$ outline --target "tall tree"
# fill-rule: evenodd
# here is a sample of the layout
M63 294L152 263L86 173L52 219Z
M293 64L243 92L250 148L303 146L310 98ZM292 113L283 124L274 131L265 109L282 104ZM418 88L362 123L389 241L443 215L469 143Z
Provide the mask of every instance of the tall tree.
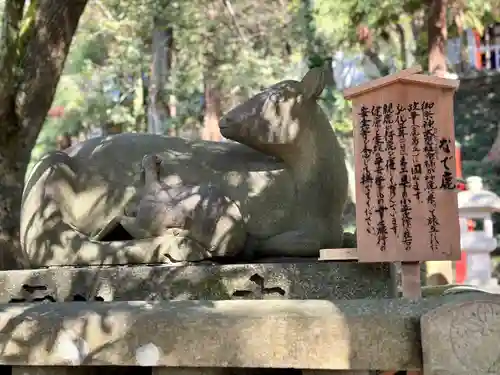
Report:
M24 265L19 244L19 217L22 192L26 169L30 159L30 154L52 102L61 73L75 32L81 15L85 8L87 0L45 0L41 1L5 0L0 43L0 172L2 176L0 183L0 245L1 253L0 268L5 269L14 268Z
M204 109L203 128L201 134L203 140L220 141L222 138L218 125L218 120L222 113L220 89L217 78L217 72L220 62L218 58L216 38L217 28L217 18L221 16L221 8L219 3L211 2L207 2L207 7L206 11L207 17L207 25L203 64L204 65L203 72ZM232 10L231 3L227 0L223 3ZM231 15L237 28L238 25L233 12Z
M447 71L447 62L446 47L448 26L447 22L448 0L430 0L429 8L428 31L428 69L431 74L443 77Z
M173 31L172 27L167 26L165 22L158 17L154 17L153 25L152 46L153 50L152 55L151 71L149 85L148 131L152 133L161 134L165 134L165 127L170 116L170 111L168 97L166 90L169 75L172 67L173 43Z

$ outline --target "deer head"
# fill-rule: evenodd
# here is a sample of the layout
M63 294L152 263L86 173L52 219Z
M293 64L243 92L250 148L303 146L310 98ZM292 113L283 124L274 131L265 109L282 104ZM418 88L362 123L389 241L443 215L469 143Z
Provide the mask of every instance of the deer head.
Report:
M318 67L310 70L301 81L285 80L274 85L257 94L245 102L229 111L226 115L221 118L219 125L222 135L227 138L244 144L261 151L267 151L271 148L279 148L279 146L292 145L296 143L302 131L307 128L313 131L317 124L326 121L326 117L318 105L317 100L324 88L328 78L328 70L324 67Z

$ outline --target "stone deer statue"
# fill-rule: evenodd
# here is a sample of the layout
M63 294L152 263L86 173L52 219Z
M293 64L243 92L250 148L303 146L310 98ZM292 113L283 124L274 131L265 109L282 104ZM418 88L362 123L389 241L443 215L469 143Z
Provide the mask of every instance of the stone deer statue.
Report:
M28 179L23 195L21 219L21 241L29 266L146 263L174 261L195 261L215 257L234 256L239 252L252 257L290 257L317 256L320 248L342 246L342 214L347 195L348 182L343 150L326 116L317 101L330 72L319 66L310 70L300 81L286 80L273 85L227 113L220 121L221 134L235 142L190 141L180 138L128 133L91 139L70 148L65 153L53 152L39 162ZM115 228L125 215L129 217L143 197L144 189L139 179L141 162L146 154L154 154L162 161L157 175L160 182L169 188L187 186L211 186L231 204L225 207L237 207L239 214L232 218L234 224L220 226L213 234L214 238L239 238L243 227L245 234L245 247L236 250L232 240L219 241L206 249L186 233L170 229L157 236L145 238L131 238Z

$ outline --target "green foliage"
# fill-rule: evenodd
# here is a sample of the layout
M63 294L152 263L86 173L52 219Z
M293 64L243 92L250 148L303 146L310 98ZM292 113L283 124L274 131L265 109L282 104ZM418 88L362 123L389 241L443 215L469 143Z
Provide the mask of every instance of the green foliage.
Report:
M314 55L309 56L308 63L308 68L310 69L323 66L328 63L331 64L332 60L332 58L331 57L325 58L322 57L317 54L312 54Z
M305 43L286 44L291 40L300 40L299 33L303 30L295 25L291 3L285 1L280 4L246 0L218 2L207 2L199 0L188 2L154 0L129 0L125 2L114 0L96 0L90 2L82 19L67 62L64 77L59 86L54 105L64 105L67 109L62 122L66 130L83 131L92 126L100 126L109 122L122 124L126 130L142 130L146 112L143 104L147 99L142 85L141 74L148 75L152 60L151 36L154 25L164 25L173 29L173 64L165 89L168 95L174 95L177 103L176 117L170 121L170 125L178 128L200 122L202 112L203 78L207 71L214 77L222 97L223 111L237 104L263 87L287 76L297 76L302 73L299 62L302 58ZM118 99L109 94L111 90L119 92ZM46 125L54 126L51 120Z
M352 119L350 115L351 114L352 106L351 101L346 100L343 96L342 92L335 91L334 96L335 111L332 117L332 124L337 133L343 136L351 136L353 129L353 124Z
M500 167L496 164L485 160L498 134L498 125L500 102L500 76L496 75L491 77L487 76L462 81L461 87L455 95L455 129L456 137L461 145L463 176L481 176L487 188L500 195ZM495 232L500 234L500 215L495 216Z
M489 85L483 80L480 81L484 84L468 89L464 87L455 94L455 111L456 137L462 147L462 159L466 161L474 161L479 162L485 158L489 151L497 134L499 112L495 109L500 107L500 93L497 93L496 84Z
M121 124L124 130L140 131L145 128L147 93L141 76L148 75L152 60L151 35L155 24L173 29L173 63L165 89L167 94L175 97L176 116L168 121L170 126L178 129L201 126L203 110L203 80L208 74L213 78L222 97L222 111L226 110L252 95L263 87L286 77L299 78L307 67L321 66L332 52L342 49L348 57L364 51L357 34L357 26L366 24L372 33L373 50L385 69L372 69L378 63L366 55L363 62L369 76L375 78L388 72L392 62L401 69L415 61L424 62L427 49L427 37L425 28L414 34L411 24L427 10L426 2L414 0L347 0L342 2L298 0L276 2L241 0L210 1L194 0L189 2L160 0L95 0L90 2L80 23L53 106L65 106L65 115L61 120L48 119L40 137L34 157L53 147L54 142L48 142L64 130L76 134L93 126L103 127L107 124ZM475 160L484 156L496 133L496 124L490 123L485 129L469 121L468 127L457 128L457 136L464 146L464 160ZM322 103L339 135L349 138L352 134L351 105L338 90L329 87L321 97ZM470 0L460 8L463 26L480 28L484 23L497 17L498 0ZM450 10L449 23L451 35L455 32L457 9L456 3ZM463 123L461 117L470 116L470 111L458 109L457 125Z
M367 27L371 34L370 47L382 57L395 59L400 68L410 65L412 61L406 61L408 57L414 59L425 67L427 58L427 32L425 27L425 19L429 11L429 2L418 0L347 0L340 2L334 2L327 0L316 0L315 5L316 23L318 32L328 43L331 48L346 47L354 50L360 47L357 27L362 25ZM474 28L482 32L485 25L499 18L500 0L471 0L469 1L454 1L449 3L447 19L448 21L449 37L457 37L458 25L463 29ZM403 45L411 56L404 56L402 52Z

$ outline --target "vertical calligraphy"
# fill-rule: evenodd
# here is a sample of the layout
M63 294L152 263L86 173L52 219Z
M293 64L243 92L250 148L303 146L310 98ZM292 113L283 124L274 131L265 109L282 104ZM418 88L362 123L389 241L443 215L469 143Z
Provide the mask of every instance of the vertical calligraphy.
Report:
M436 215L437 204L436 199L436 183L435 179L437 152L437 130L435 125L433 107L434 109L434 102L423 101L421 104L424 147L425 160L424 165L426 169L425 178L426 185L427 203L429 209L427 219L427 223L429 231L429 245L432 251L437 251L439 244L437 236L440 224Z
M420 183L422 172L422 166L420 162L420 133L419 129L420 127L418 122L420 115L420 105L418 102L414 102L408 105L408 111L410 115L411 123L411 132L410 136L411 140L412 166L411 172L412 180L412 185L413 195L418 203L422 203L421 196L422 192L421 191Z
M362 143L362 148L361 152L362 160L362 164L361 183L365 200L365 205L364 218L367 228L367 233L372 233L372 221L371 198L371 191L373 182L373 178L369 167L372 150L370 149L370 145L371 123L369 110L366 106L362 106L358 115L359 117L359 126Z
M373 106L372 108L373 126L375 130L375 133L373 141L374 161L375 167L375 179L377 202L377 207L375 211L378 215L376 226L377 245L379 246L380 251L385 251L387 247L387 226L385 222L385 212L387 208L385 205L384 184L385 178L385 162L382 154L385 150L382 129L382 106Z
M411 182L409 174L408 161L408 153L406 145L407 129L407 119L406 108L398 103L396 114L396 119L398 126L397 133L399 141L400 160L399 167L399 173L400 177L399 186L401 190L400 208L401 212L402 242L406 251L410 251L412 245L413 239L411 230L412 226L412 219L411 215L412 209L409 191L411 188Z
M386 169L389 175L389 203L391 222L390 230L397 236L397 221L396 198L397 186L394 175L396 168L396 160L395 153L397 149L395 143L395 134L393 126L394 122L394 108L392 103L383 104L383 121L385 129L385 135L387 156Z

